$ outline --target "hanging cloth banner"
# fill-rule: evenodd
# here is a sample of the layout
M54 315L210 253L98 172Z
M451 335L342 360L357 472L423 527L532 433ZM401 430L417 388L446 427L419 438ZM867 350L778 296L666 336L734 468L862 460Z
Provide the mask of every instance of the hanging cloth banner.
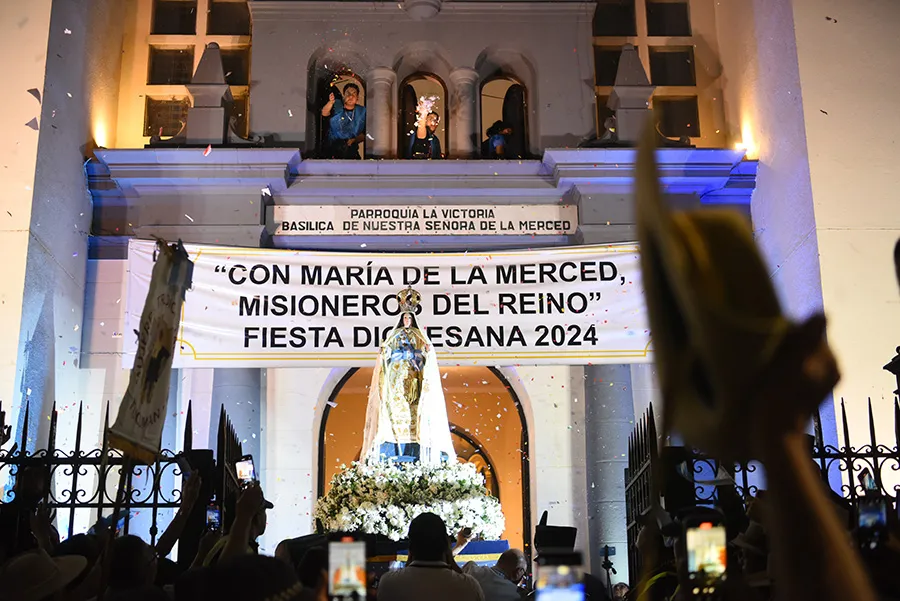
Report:
M398 292L410 285L422 295L415 320L434 346L439 361L446 365L527 365L649 362L652 353L641 284L637 245L627 244L496 252L410 253L403 254L299 251L186 245L194 266L192 292L184 305L174 367L373 366L382 339L399 322ZM146 294L152 266L153 242L130 240L126 332L136 328L140 301ZM126 334L125 356L135 351L134 341Z
M144 242L142 248L148 252L142 265L146 270L140 298L129 297L129 308L136 313L129 315L129 331L137 332L137 336L130 336L134 340L133 359L128 387L121 404L115 422L109 431L110 446L145 464L153 463L160 450L161 435L166 415L170 379L181 312L186 290L191 287L193 265L181 243L169 246L160 241L159 245L155 242Z

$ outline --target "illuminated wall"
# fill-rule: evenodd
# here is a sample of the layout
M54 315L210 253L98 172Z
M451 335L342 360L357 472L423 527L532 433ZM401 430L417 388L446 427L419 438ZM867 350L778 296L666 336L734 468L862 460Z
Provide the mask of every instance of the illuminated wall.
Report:
M900 213L896 209L895 191L900 183L900 172L892 163L900 128L894 109L900 89L900 81L892 75L900 44L895 27L900 18L900 5L890 0L872 0L863 4L849 0L755 0L717 5L718 31L725 76L726 107L732 143L745 143L760 157L760 170L751 210L757 237L770 266L772 276L791 315L800 316L824 309L829 321L829 341L835 350L844 376L833 397L847 399L851 437L859 445L866 437L865 400L871 396L881 441L893 441L890 393L897 384L881 367L892 358L899 342L900 315L891 251L900 233Z

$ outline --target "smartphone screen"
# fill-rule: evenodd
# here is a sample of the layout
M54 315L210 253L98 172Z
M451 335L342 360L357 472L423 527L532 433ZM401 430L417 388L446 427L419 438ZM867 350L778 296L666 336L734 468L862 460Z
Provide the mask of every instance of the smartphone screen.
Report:
M541 565L538 570L537 591L537 601L584 601L585 597L584 586L579 567L565 565Z
M887 527L887 506L885 501L877 501L875 502L863 502L859 503L858 522L860 530L875 530Z
M711 522L704 522L695 527L691 527L686 530L686 542L689 574L692 579L700 575L709 580L717 579L725 572L727 563L726 546L726 531L724 525L716 525Z
M221 510L215 505L211 505L207 508L206 519L207 529L211 531L214 530L219 530L221 526Z
M248 484L257 480L254 463L251 456L245 456L235 464L236 475L239 482L243 485Z
M329 594L332 599L350 599L352 595L356 593L352 598L364 600L366 596L366 547L364 541L351 541L330 542L328 554Z

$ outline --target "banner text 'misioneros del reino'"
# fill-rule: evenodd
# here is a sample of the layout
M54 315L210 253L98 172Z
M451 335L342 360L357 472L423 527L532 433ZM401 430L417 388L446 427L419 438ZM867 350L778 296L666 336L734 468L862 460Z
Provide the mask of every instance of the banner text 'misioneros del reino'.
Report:
M627 363L648 361L652 352L640 277L637 245L608 245L487 253L388 254L382 253L314 252L185 245L194 265L193 288L186 295L174 367L372 366L382 339L398 323L400 311L396 293L410 285L422 295L416 318L444 365L511 365ZM136 330L153 267L153 242L132 239L129 246L129 270L125 333ZM123 365L129 365L137 342L126 334Z

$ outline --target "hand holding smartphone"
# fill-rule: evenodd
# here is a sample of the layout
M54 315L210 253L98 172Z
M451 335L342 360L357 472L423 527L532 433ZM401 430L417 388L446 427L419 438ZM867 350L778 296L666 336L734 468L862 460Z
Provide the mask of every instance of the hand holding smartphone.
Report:
M246 487L252 483L257 481L255 466L252 455L244 455L235 465L235 471L237 480L242 487Z

